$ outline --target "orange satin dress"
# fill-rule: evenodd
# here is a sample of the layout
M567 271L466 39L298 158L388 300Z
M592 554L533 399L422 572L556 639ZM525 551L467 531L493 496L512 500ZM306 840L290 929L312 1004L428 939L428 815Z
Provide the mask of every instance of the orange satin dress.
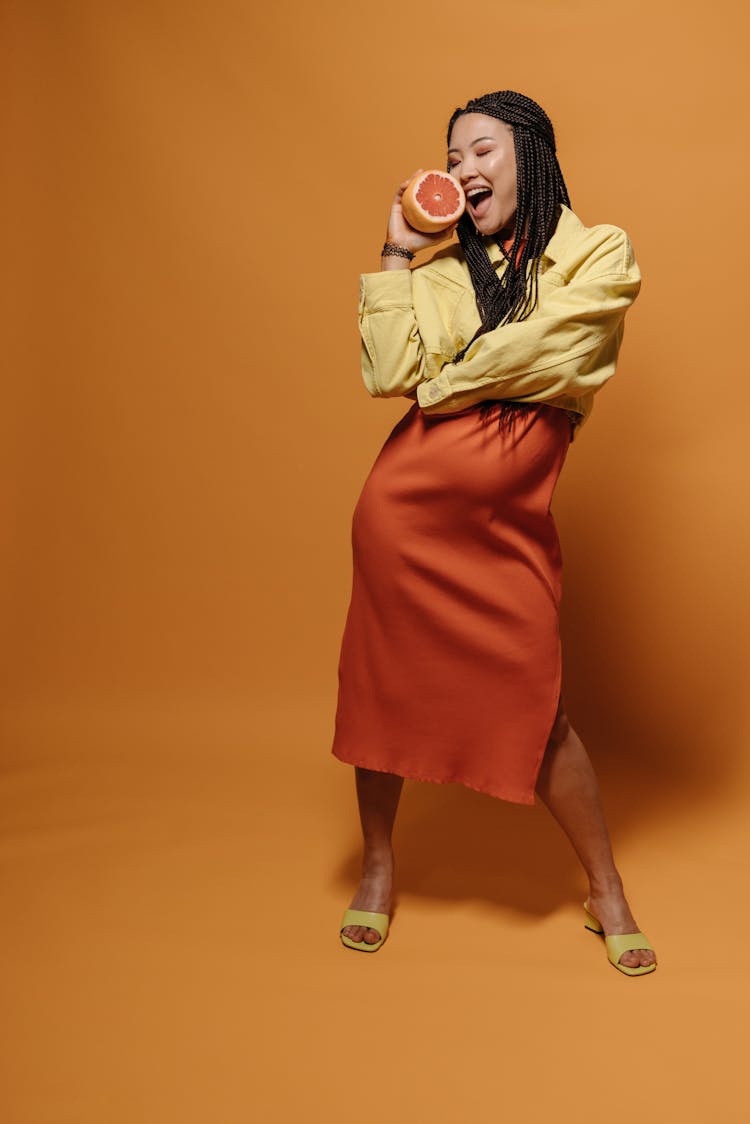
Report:
M339 659L339 688L332 753L343 762L422 781L459 784L516 803L533 804L536 779L557 710L561 681L559 614L562 560L550 503L571 439L571 422L563 409L539 404L515 413L508 430L498 431L496 412L485 422L476 406L455 415L426 416L415 403L390 433L364 485L352 519L353 583Z

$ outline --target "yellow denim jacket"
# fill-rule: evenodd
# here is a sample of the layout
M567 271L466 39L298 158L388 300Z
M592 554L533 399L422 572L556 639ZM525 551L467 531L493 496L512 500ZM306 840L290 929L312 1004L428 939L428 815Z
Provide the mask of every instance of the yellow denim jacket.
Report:
M411 269L362 274L360 281L359 323L362 342L362 376L370 394L377 397L405 395L416 399L426 415L453 414L486 399L541 402L567 410L575 422L582 423L592 408L594 392L613 374L623 334L625 314L640 290L640 275L627 234L616 226L598 225L587 229L569 208L561 204L559 222L540 260L538 302L528 319L498 327L475 340L462 361L454 365L450 361L480 325L473 287L460 245L455 243L438 252L428 263ZM487 237L484 244L496 269L503 271L507 263L495 241Z

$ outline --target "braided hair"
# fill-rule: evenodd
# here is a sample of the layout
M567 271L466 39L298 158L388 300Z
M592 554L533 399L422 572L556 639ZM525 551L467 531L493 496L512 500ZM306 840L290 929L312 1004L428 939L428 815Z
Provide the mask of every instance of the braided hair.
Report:
M493 235L507 261L507 268L499 278L487 252L482 236L476 231L469 215L465 211L459 222L457 232L474 288L481 324L474 336L453 358L452 363L460 362L475 339L501 325L527 319L537 304L539 260L555 228L560 204L570 205L569 195L557 160L554 130L549 118L537 102L510 89L483 95L456 109L451 116L447 131L448 143L456 120L465 113L479 113L499 119L508 125L513 133L517 172L517 198L514 241L510 251L506 252L499 234ZM506 421L511 408L517 403L501 406L500 424ZM481 410L486 416L498 403L491 403Z

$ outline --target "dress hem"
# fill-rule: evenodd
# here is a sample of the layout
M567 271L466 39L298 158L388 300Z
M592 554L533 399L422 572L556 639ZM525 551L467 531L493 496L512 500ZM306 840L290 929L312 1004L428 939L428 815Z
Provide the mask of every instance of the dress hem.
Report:
M429 777L417 773L400 770L396 772L368 764L363 761L356 761L345 758L332 751L332 755L338 760L345 764L378 772L399 776L405 779L434 784L459 784L476 792L512 803L527 806L535 806L536 802L534 792L521 794L510 795L506 792L501 792L492 788L484 787L470 781L456 777L449 778Z

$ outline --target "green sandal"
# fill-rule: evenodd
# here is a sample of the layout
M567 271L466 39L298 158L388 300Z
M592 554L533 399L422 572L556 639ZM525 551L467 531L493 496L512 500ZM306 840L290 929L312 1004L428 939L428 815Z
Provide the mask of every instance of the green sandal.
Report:
M352 909L347 909L344 913L340 928L341 943L352 949L368 952L375 952L381 947L387 937L389 925L389 918L388 914ZM352 940L343 933L343 929L351 925L363 926L374 929L380 934L380 941L369 943L364 941L356 942Z
M617 934L605 936L605 943L609 960L619 971L632 976L650 973L656 969L656 963L632 967L620 963L619 959L624 952L643 949L653 950L653 947L642 932L624 934ZM583 907L587 920L585 928L599 935L604 935L603 928L597 918L589 911L584 902Z

